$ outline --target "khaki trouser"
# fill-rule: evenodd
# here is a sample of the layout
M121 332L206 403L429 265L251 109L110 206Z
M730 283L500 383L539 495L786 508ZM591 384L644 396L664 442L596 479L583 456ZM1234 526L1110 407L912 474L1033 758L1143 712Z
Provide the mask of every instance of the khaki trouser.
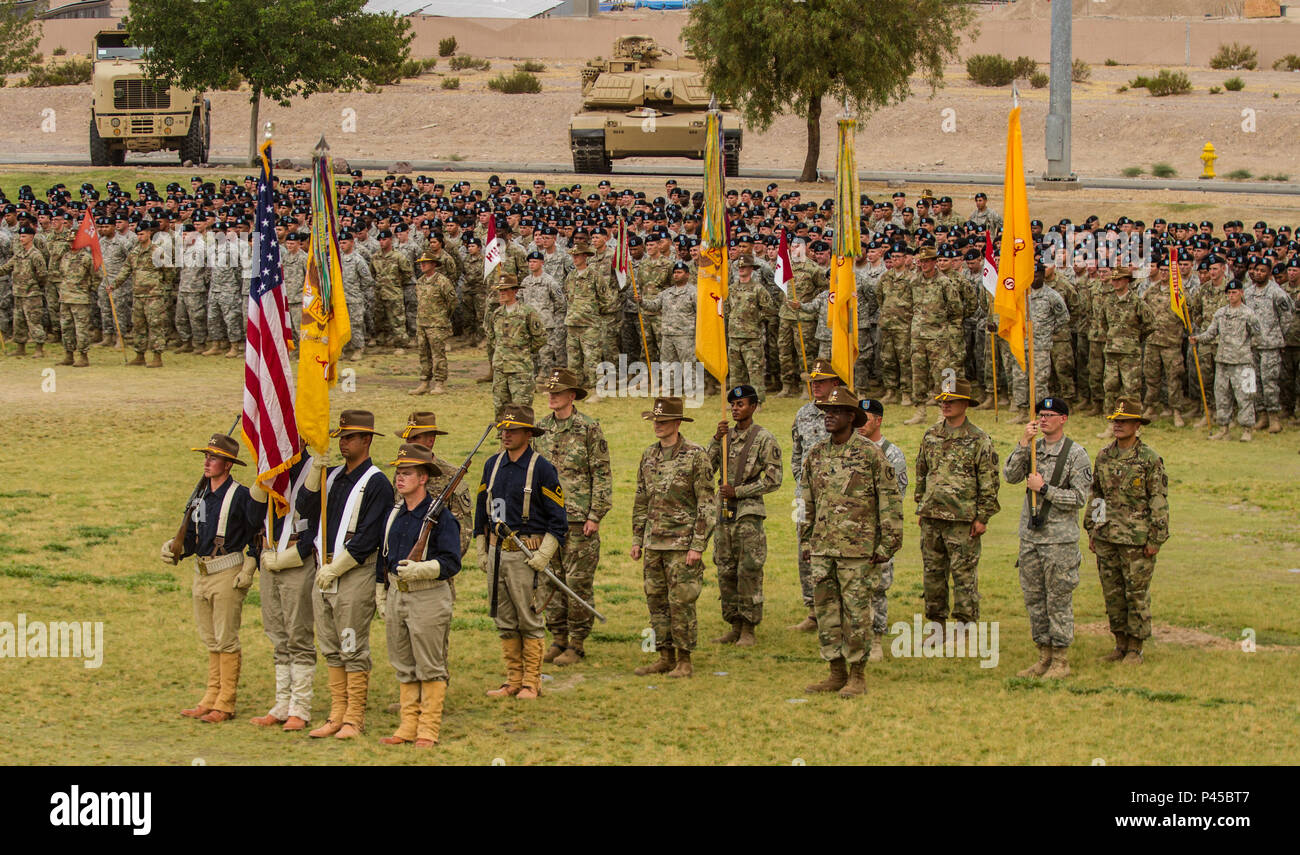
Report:
M261 575L260 591L264 630L273 647L273 662L278 665L299 664L314 665L316 661L313 630L314 615L312 592L315 588L316 561L314 553L309 553L304 559L301 567L276 571L264 571Z
M435 681L449 681L447 659L450 627L455 596L453 586L446 580L440 580L429 588L407 592L400 591L395 582L390 583L387 593L385 622L389 660L400 683Z
M374 552L364 563L343 574L337 581L337 593L325 594L314 583L311 587L317 636L320 649L329 667L341 667L350 672L369 672L372 667L369 640L370 626L375 612L374 591L376 579L376 557Z
M236 563L233 567L217 573L205 575L196 570L192 588L192 597L197 628L200 639L209 652L222 653L240 652L239 630L241 625L242 607L247 591L234 588L234 581L241 568L241 563Z
M497 581L498 608L495 622L501 637L544 638L545 633L542 609L542 599L537 598L541 586L536 573L525 564L527 560L522 552L508 551L503 548L500 553L500 569ZM492 576L496 550L489 544L488 570L489 584Z

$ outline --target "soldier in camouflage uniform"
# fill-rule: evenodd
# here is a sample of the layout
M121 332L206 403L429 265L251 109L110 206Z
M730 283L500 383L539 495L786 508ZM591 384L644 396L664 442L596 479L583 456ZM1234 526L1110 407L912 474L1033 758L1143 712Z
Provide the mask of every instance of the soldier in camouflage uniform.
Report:
M868 381L878 377L878 326L879 310L876 287L886 268L882 260L883 248L873 243L868 246L867 250L855 265L855 274L859 338L859 356L854 368L855 381L859 391L865 396Z
M1068 331L1071 316L1064 300L1059 293L1047 285L1045 279L1045 268L1037 266L1027 299L1029 315L1033 325L1033 367L1035 387L1035 401L1045 399L1049 393L1049 382L1053 374L1053 341L1059 329ZM1012 361L1012 394L1017 412L1008 422L1016 425L1029 421L1028 356L1026 352L1026 369L1022 369L1017 361Z
M1053 396L1036 402L1036 419L1028 423L1017 445L1006 461L1003 474L1008 484L1027 482L1027 493L1019 524L1019 576L1033 639L1040 653L1038 662L1017 673L1021 677L1063 678L1069 675L1068 650L1074 635L1072 596L1078 584L1081 555L1079 548L1079 511L1084 505L1092 488L1092 474L1087 450L1064 435L1070 408L1065 400ZM1030 443L1036 443L1037 471L1030 472ZM1030 494L1036 494L1035 504L1031 510Z
M1194 330L1206 328L1219 308L1227 305L1226 284L1231 281L1225 273L1226 265L1221 257L1209 256L1209 269L1205 279L1188 300L1188 315ZM1198 383L1203 382L1206 395L1206 405L1211 410L1217 410L1216 351L1216 342L1200 342L1196 347L1201 373ZM1207 411L1197 423L1195 427L1207 427L1211 417Z
M1168 257L1161 257L1156 277L1142 297L1150 310L1154 326L1144 344L1143 365L1146 408L1143 415L1153 419L1159 414L1173 416L1175 428L1185 426L1184 414L1189 406L1183 391L1185 379L1185 366L1183 360L1183 340L1186 333L1182 319L1172 311L1169 281L1170 272ZM1171 412L1161 412L1162 385Z
M113 281L108 286L111 291L130 276L133 281L133 320L135 359L127 364L151 367L162 367L161 352L165 344L165 298L162 280L163 269L155 265L152 222L145 220L136 225L137 242ZM152 351L152 358L146 363L145 350Z
M588 263L595 252L588 244L580 243L571 249L576 265L564 283L567 306L565 321L567 340L567 367L577 375L586 387L596 388L596 366L602 359L603 314L617 304L618 297L607 278L602 276Z
M784 385L780 397L799 397L802 384L798 379L801 375L800 366L807 370L804 354L806 350L815 339L816 330L814 321L799 318L798 310L791 308L787 302L779 307L779 330L778 334L782 380ZM817 263L804 259L792 262L791 269L792 278L789 286L789 300L801 304L813 303L815 297L829 288L827 274ZM799 329L802 328L802 350Z
M756 387L759 404L764 400L764 376L766 361L764 350L765 336L763 325L765 320L779 318L778 304L754 277L755 261L752 255L743 255L736 260L737 280L729 286L725 306L729 375L729 384L734 387L748 383Z
M752 420L759 403L757 389L752 385L739 385L730 389L726 397L737 425L733 428L723 419L707 450L714 471L720 471L722 462L722 439L727 439L726 479L720 482L718 490L719 518L715 531L714 561L717 567L723 621L732 627L729 632L716 639L715 643L750 647L755 643L754 630L763 618L763 572L767 554L767 544L764 523L766 514L763 496L779 488L782 480L781 452L773 435Z
M357 248L354 236L349 231L341 231L339 235L339 260L346 303L351 321L351 339L344 347L345 356L352 361L358 361L362 358L367 339L367 332L365 320L374 290L374 278L368 261Z
M209 275L207 330L209 346L201 355L216 356L223 354L229 358L243 357L244 353L242 345L244 332L243 315L246 294L242 265L239 259L239 239L232 228L225 240L218 236L217 254ZM354 326L359 326L360 314L352 316ZM223 336L228 345L227 349L222 347ZM138 284L134 294L139 297Z
M857 432L878 446L891 466L897 484L900 502L904 499L908 482L907 465L904 453L900 447L882 436L884 405L877 399L861 399L858 407L865 413L866 419ZM872 645L868 661L873 663L884 659L885 635L888 631L888 590L892 585L894 574L894 563L892 558L882 566L880 580L872 598L873 624L872 628L873 634Z
M305 243L298 232L291 231L286 236L285 247L281 255L286 304L288 308L295 341L297 343L301 328L302 303L308 257L304 249Z
M1285 281L1280 283L1292 301L1293 309L1290 321L1284 332L1285 347L1281 353L1282 362L1280 376L1280 401L1282 408L1282 417L1294 420L1300 419L1300 256L1294 255L1287 264Z
M1211 344L1217 340L1215 377L1216 423L1220 426L1210 439L1227 439L1233 401L1237 404L1239 423L1242 427L1241 441L1250 441L1255 420L1253 393L1256 383L1253 361L1253 346L1261 337L1261 328L1257 317L1243 302L1243 286L1239 281L1229 280L1225 286L1229 304L1217 309L1207 328L1191 338L1191 342ZM1214 279L1202 287L1214 287Z
M422 274L416 284L417 300L417 338L422 382L407 394L442 394L448 374L446 343L451 334L451 315L456 303L454 286L439 270L436 258L427 252L417 260ZM430 389L430 380L435 384Z
M827 438L811 449L802 463L800 482L804 505L797 523L811 564L820 652L829 665L829 677L806 687L809 692L838 692L842 698L865 694L864 668L870 651L874 617L873 600L882 585L880 568L889 562L902 544L902 507L894 472L877 445L855 431L866 423L866 415L849 389L839 386L814 406L823 411Z
M953 587L951 615L956 622L973 622L979 619L978 567L982 537L989 519L999 511L997 457L991 438L967 419L966 410L971 400L969 382L958 377L936 397L945 419L926 431L917 456L915 499L920 520L926 619L943 624L949 616L949 576Z
M375 306L376 341L383 347L409 347L412 343L407 339L403 285L413 276L413 268L407 256L393 247L392 231L383 228L378 234L379 250L371 255L371 260L376 291Z
M1151 636L1150 588L1157 552L1170 535L1167 496L1168 481L1161 457L1137 437L1138 425L1150 423L1140 413L1135 400L1119 399L1115 411L1106 417L1113 422L1115 440L1098 453L1084 524L1089 536L1089 547L1096 557L1110 628L1115 638L1115 648L1103 661L1141 664L1143 642Z
M21 357L26 355L26 344L29 334L34 344L34 357L43 358L46 335L42 317L43 292L49 276L44 256L34 243L35 229L27 224L18 228L18 247L6 262L0 265L0 275L11 276L14 301L13 338L17 349L15 355Z
M435 413L428 411L417 411L410 414L407 424L399 435L406 441L424 446L433 452L437 436L447 435L447 431L438 429ZM447 505L460 525L460 549L463 557L468 551L473 523L472 517L474 508L468 484L463 480L454 491ZM427 485L428 493L438 496L458 471L458 465L448 462L434 453L433 462L437 471Z
M926 401L932 391L938 390L947 372L958 373L962 366L953 347L954 337L960 337L964 312L962 299L953 279L936 270L937 254L933 248L925 247L916 255L920 273L911 281L911 368L912 398L917 410L904 424L920 424L926 420Z
M1295 307L1285 290L1271 278L1271 267L1268 259L1252 256L1250 260L1250 283L1244 287L1244 304L1254 312L1260 323L1261 333L1259 340L1254 343L1257 386L1256 401L1256 430L1267 425L1269 434L1282 431L1280 389L1281 357L1285 342L1285 333L1291 322Z
M660 245L670 246L665 235L662 239L652 236L646 239L647 254L637 269L636 276L637 292L642 299L653 298L670 285L673 263L670 257L670 249L660 249ZM660 360L660 317L641 312L647 348L651 351L645 355L645 361L649 364ZM635 297L628 311L637 311Z
M1053 330L1049 350L1051 362L1049 385L1053 395L1069 400L1079 401L1075 382L1076 362L1074 347L1074 330L1085 316L1080 305L1082 301L1077 288L1071 279L1053 265L1047 265L1045 272L1045 285L1057 292L1066 306L1068 321L1057 325Z
M659 363L664 382L671 385L670 372L684 384L684 377L696 370L694 341L697 292L691 281L691 269L685 262L675 262L672 267L671 278L667 287L654 296L642 295L641 304L646 315L656 318L660 334Z
M65 351L65 357L60 364L78 367L88 367L87 353L91 343L93 291L93 260L89 248L65 251L60 260L58 273L59 319Z
M715 524L717 509L710 462L706 450L679 435L681 422L694 420L684 416L682 397L658 397L652 411L643 412L642 418L653 422L657 442L645 450L640 459L632 518L633 535L630 556L635 561L643 561L644 584L654 642L660 657L655 663L634 669L638 676L666 673L671 677L691 677L693 670L690 652L696 647L698 631L695 604L702 587L703 570L702 555Z
M106 224L104 233L99 237L103 262L98 290L98 297L103 334L102 345L106 347L115 347L118 343L113 309L116 308L116 317L124 335L129 333L132 314L132 288L129 279L118 288L110 302L107 286L122 267L133 243L130 234L117 234Z
M210 275L204 256L205 245L196 231L183 232L183 246L181 264L178 274L178 300L175 326L182 345L174 352L181 353L202 352L207 339L208 294ZM300 285L297 309L301 315L301 289Z
M14 304L11 278L7 275L0 275L0 335L7 337L12 336L12 325ZM13 248L16 242L16 231L11 230L0 219L0 266L4 265L13 256Z
M521 302L537 310L547 334L547 343L539 353L535 361L536 374L540 382L551 375L553 369L566 361L568 355L564 353L562 335L566 306L563 286L544 270L544 259L541 252L535 251L527 255L528 273L521 282L519 298Z
M496 413L509 403L531 406L536 386L534 359L547 342L546 332L536 309L518 302L517 297L519 286L512 273L503 273L496 286L500 308L493 316L486 338L494 354L492 363L493 375L492 392Z
M885 393L882 398L883 403L900 403L904 406L911 406L912 400L908 391L911 387L911 348L912 298L911 275L906 268L908 256L905 247L893 247L888 256L889 268L877 282L876 292L879 309L879 331L881 342L881 360L882 382Z
M65 253L69 251L74 234L67 224L66 215L60 210L56 210L51 216L51 229L43 233L44 239L47 269L51 274L47 279L45 285L45 309L44 322L50 341L59 342L63 334L59 314L60 261Z
M1099 331L1105 336L1104 360L1105 364L1105 410L1110 412L1119 397L1134 401L1140 398L1141 384L1141 343L1152 330L1154 322L1149 308L1132 289L1133 273L1130 268L1121 266L1112 271L1111 280L1114 291L1103 300L1098 320ZM1108 427L1098 434L1098 438L1106 438L1111 434Z
M535 441L536 450L556 466L565 499L568 533L554 573L583 600L594 606L594 576L600 560L600 523L612 506L612 478L608 446L598 421L576 409L573 404L587 395L577 375L565 368L556 367L541 388L548 394L551 412L537 423L548 431ZM547 595L546 624L554 639L543 660L561 666L576 664L586 657L585 640L592 630L592 614L556 588Z
M803 459L813 447L827 438L824 413L816 407L816 403L825 401L832 390L844 382L835 372L829 359L821 358L814 361L811 371L802 378L810 384L812 399L797 411L792 430L791 468L795 486L794 508L796 520L802 512L803 504L801 481ZM808 611L804 620L788 628L797 631L811 632L817 629L810 561L806 557L808 544L803 540L796 526L798 566L798 574L803 604Z

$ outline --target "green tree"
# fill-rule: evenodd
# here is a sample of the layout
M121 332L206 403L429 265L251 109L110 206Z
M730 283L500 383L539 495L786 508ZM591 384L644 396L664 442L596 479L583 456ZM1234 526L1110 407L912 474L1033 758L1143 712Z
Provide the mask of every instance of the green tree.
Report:
M0 74L28 71L38 60L37 48L42 34L41 25L35 21L35 9L22 13L16 12L16 0L0 0Z
M876 109L901 102L911 94L909 77L919 73L933 91L942 81L944 62L955 58L962 35L974 18L970 7L959 0L735 0L701 0L693 5L681 37L702 65L709 89L721 100L737 105L749 127L765 131L777 115L791 111L807 120L807 151L800 181L816 180L823 98L844 99L860 119Z
M147 73L187 89L218 89L236 73L251 86L250 162L257 160L259 100L264 96L286 106L292 98L326 90L354 89L382 78L384 71L398 66L409 57L410 23L406 18L363 12L364 0L134 0L124 24L134 44L147 48Z

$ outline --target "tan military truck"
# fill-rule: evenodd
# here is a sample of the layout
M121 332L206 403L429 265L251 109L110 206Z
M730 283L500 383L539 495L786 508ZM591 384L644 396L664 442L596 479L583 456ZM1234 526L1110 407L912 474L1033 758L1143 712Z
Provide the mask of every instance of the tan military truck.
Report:
M91 163L96 166L122 165L127 152L179 151L179 162L205 163L208 159L210 140L210 103L201 93L166 85L146 77L143 71L143 49L130 45L128 35L123 29L96 32L92 46L93 69L89 145Z
M642 156L703 158L705 142L705 115L712 99L696 60L661 47L649 35L629 35L615 40L612 59L590 59L582 70L582 108L570 121L570 140L575 172L581 173L610 173L613 159ZM724 112L722 125L725 171L730 177L738 174L742 135L740 117Z

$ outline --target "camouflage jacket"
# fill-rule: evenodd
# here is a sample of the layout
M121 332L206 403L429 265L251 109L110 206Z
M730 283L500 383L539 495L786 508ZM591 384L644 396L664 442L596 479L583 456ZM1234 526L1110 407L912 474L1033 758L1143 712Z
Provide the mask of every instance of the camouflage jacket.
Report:
M590 416L576 410L568 420L560 421L550 412L537 422L538 427L546 429L546 433L533 440L536 451L556 466L565 499L567 520L570 526L580 526L586 521L600 522L612 507L612 476L608 446L599 422Z
M209 270L209 292L220 294L238 294L242 287L242 269L232 255L222 252L215 259L216 263Z
M734 426L728 428L727 478L736 488L735 520L748 515L766 517L765 504L763 496L778 489L783 479L780 449L772 433L752 422L750 428L744 433L737 432ZM722 448L716 437L710 441L707 451L713 471L720 473ZM740 455L752 433L753 442L744 461L743 471L739 471L741 462ZM719 509L725 504L725 500L719 498Z
M602 324L602 315L615 311L619 304L619 296L610 283L608 277L603 277L590 265L580 270L575 268L564 282L564 288L567 305L565 323L566 327L586 328Z
M1105 354L1139 355L1141 351L1141 341L1147 337L1154 325L1149 308L1137 294L1135 290L1130 289L1122 296L1112 291L1102 303L1099 321L1099 328L1105 336Z
M794 262L791 267L791 280L789 286L789 299L801 303L810 303L820 293L828 289L829 285L827 272L814 262L806 260L799 262ZM783 303L780 307L780 318L789 321L796 320L796 311Z
M467 287L469 287L469 274L466 268L466 262L462 261L454 251L448 251L445 247L434 256L436 268L454 285L458 283L463 273L467 279ZM481 289L482 281L482 255L478 256L478 271L477 284Z
M792 449L791 456L792 476L795 482L796 499L800 494L800 486L803 459L809 450L829 436L824 426L825 414L811 402L802 405L796 414L792 429Z
M460 547L462 557L468 552L473 526L474 505L472 502L469 485L463 480L453 492L447 506L460 526ZM434 496L439 495L458 472L458 467L434 454L433 459L438 472L427 484L427 491Z
M1172 310L1168 280L1164 279L1152 285L1147 291L1143 298L1151 312L1153 323L1152 331L1145 344L1163 347L1176 347L1180 345L1185 334L1185 329L1182 321Z
M960 330L964 313L962 298L954 280L940 272L930 279L920 274L912 280L911 307L911 335L913 339L933 340L949 338L955 330Z
M159 296L163 295L163 268L155 267L154 244L147 242L142 244L138 242L127 256L122 267L110 284L115 288L129 277L133 278L133 293L134 297ZM238 276L238 268L234 268Z
M301 249L295 252L286 251L282 253L281 258L283 276L286 300L290 306L298 305L302 301L308 257L306 252Z
M1216 341L1215 362L1225 364L1253 364L1253 348L1261 338L1261 329L1258 319L1252 310L1243 304L1237 307L1226 305L1217 309L1208 327L1197 336L1199 342L1211 343Z
M1106 334L1102 321L1106 303L1114 293L1113 287L1103 279L1098 277L1090 280L1088 294L1089 304L1088 341L1103 344L1106 340Z
M96 285L93 281L93 258L88 248L69 250L60 257L59 268L58 298L60 303L90 305L93 301L93 295Z
M69 251L74 234L70 229L65 228L60 231L51 231L44 233L47 269L52 270L59 270L59 263L63 255Z
M880 330L910 330L912 322L912 276L903 269L892 269L886 271L878 281L876 286L877 304L879 308L878 321Z
M657 441L643 452L638 468L637 487L632 514L633 543L647 549L704 551L715 524L717 515L716 494L713 486L712 471L706 450L680 436L677 444L667 450Z
M898 445L882 437L881 441L877 443L889 464L893 467L897 484L900 499L905 497L907 486L909 482L905 454Z
M1033 323L1033 337L1035 349L1049 349L1057 330L1069 331L1070 314L1064 299L1054 288L1045 284L1041 289L1029 288L1027 296L1030 316Z
M544 271L539 276L528 275L520 281L519 301L536 309L545 329L552 330L562 326L564 322L566 305L564 291L555 279Z
M858 310L858 322L860 330L878 323L879 309L877 298L876 286L886 270L883 264L875 266L869 264L855 265L854 269Z
M517 302L509 306L501 306L491 315L487 333L487 344L493 353L492 366L494 371L506 373L533 373L533 357L547 342L546 332L537 311L529 306Z
M1002 223L1002 216L991 208L987 207L982 211L975 210L968 216L967 220L974 223L979 227L991 232L996 230Z
M208 291L211 277L209 268L202 261L197 251L192 255L187 252L184 265L178 270L178 292L183 293L204 293ZM287 302L291 306L301 302L301 281L296 301L288 298Z
M697 293L695 285L689 281L683 285L670 287L665 289L653 297L643 300L643 308L647 314L656 314L661 316L660 330L663 335L694 335L696 319L696 303Z
M355 295L363 295L370 292L374 287L374 278L368 260L359 250L355 250L351 253L341 254L339 258L344 290Z
M1031 528L1030 500L1027 490L1019 523L1019 535L1021 542L1030 544L1077 543L1079 539L1079 510L1084 506L1092 486L1092 473L1088 453L1080 443L1072 443L1059 484L1055 486L1046 482L1038 499L1040 510L1045 499L1049 505L1042 524L1037 528ZM1034 439L1037 447L1037 470L1047 482L1052 479L1065 439L1048 446L1041 435ZM1029 448L1017 444L1004 465L1004 476L1008 484L1016 484L1026 480L1030 466Z
M1285 343L1288 347L1300 347L1300 281L1280 283L1291 300L1293 308L1289 324L1286 329L1284 337Z
M893 471L878 446L854 431L846 443L838 444L829 437L812 448L803 462L801 481L802 503L798 515L800 541L811 544L812 554L852 558L874 557L879 564L888 561L901 548L903 530L901 501Z
M997 457L991 438L968 419L960 427L951 428L942 420L928 430L923 437L917 459L915 497L918 515L923 518L954 521L977 521L985 524L1001 509L998 498L999 480Z
M1169 513L1167 499L1168 479L1161 459L1152 448L1139 439L1131 449L1121 450L1115 441L1102 449L1096 458L1094 478L1083 523L1090 537L1111 543L1136 546L1149 544L1162 545L1168 538Z
M557 247L554 252L548 255L543 250L543 270L558 282L563 283L566 279L570 271L574 269L572 258L567 252Z
M13 297L18 298L43 295L48 278L47 268L44 256L34 244L29 250L17 245L12 256L0 266L0 275L11 275Z
M391 300L402 300L404 284L411 280L413 269L409 258L403 253L391 248L386 251L380 250L372 255L371 262L378 296L382 299Z
M123 264L128 250L115 236L100 236L101 253L103 261L101 272L103 281L111 281Z
M1054 327L1051 342L1067 342L1071 340L1072 333L1086 316L1080 309L1081 298L1078 288L1067 275L1059 274L1045 284L1056 291L1063 301L1067 310L1066 315L1068 319L1066 323L1059 323Z
M1218 309L1228 305L1225 290L1227 279L1221 284L1216 284L1208 281L1194 294L1189 297L1187 305L1189 318L1194 330L1202 330L1206 328ZM1213 343L1207 343L1207 346L1214 347Z
M421 276L416 283L417 323L418 327L446 330L451 330L451 313L457 302L454 288L446 276L435 270L429 274Z
M1270 279L1266 285L1261 287L1251 282L1244 287L1244 304L1252 310L1259 320L1261 331L1260 340L1254 345L1258 349L1268 349L1281 348L1285 345L1285 331L1289 325L1295 308L1289 296L1276 282Z
M741 340L762 339L765 334L763 324L765 320L778 317L778 306L764 286L752 277L748 283L736 281L729 288L724 307L729 339Z
M643 260L637 271L636 282L638 293L643 300L656 296L666 288L670 280L672 261L660 256ZM634 312L637 308L634 302L627 307Z

